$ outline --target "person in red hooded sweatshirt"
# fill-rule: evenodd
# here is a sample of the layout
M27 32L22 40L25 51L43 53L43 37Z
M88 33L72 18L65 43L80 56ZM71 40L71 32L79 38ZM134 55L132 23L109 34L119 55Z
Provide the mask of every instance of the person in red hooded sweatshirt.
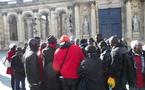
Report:
M81 49L78 45L76 45L70 42L69 36L65 35L63 35L60 39L60 48L58 48L55 52L54 56L53 65L54 70L55 70L61 74L63 79L62 78L63 82L63 90L77 90L78 80L79 77L78 72L79 67L81 62L84 58L84 57L83 53Z
M16 46L17 48L16 44L13 43L9 45L9 51L7 53L7 57L6 55L7 60L11 62L13 56L15 55L16 51ZM14 90L14 81L13 68L12 67L8 67L6 73L6 74L10 74L11 76L11 84L12 90Z

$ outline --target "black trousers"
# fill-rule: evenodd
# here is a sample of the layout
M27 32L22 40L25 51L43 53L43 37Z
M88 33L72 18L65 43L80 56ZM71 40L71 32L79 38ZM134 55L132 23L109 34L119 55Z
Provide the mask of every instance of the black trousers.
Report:
M14 75L11 75L11 84L12 90L14 90L14 83L15 79Z
M67 79L65 78L61 80L62 84L63 90L77 90L78 88L78 84L79 80L77 79Z

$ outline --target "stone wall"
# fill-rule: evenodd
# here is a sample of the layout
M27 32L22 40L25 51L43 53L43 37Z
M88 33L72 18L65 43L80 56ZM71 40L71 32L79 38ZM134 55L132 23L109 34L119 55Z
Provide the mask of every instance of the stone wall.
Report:
M0 37L2 37L0 40L1 43L0 48L8 48L9 43L15 42L16 43L21 46L26 42L28 41L26 40L25 39L25 34L26 34L24 21L26 16L31 16L31 17L29 24L31 25L32 20L31 19L36 19L35 21L36 25L32 28L37 28L37 33L33 33L35 32L29 28L28 35L29 33L28 38L30 38L32 33L37 36L41 36L42 34L41 29L42 31L42 26L45 27L45 24L41 25L41 16L43 15L47 15L48 21L48 34L52 34L56 36L58 38L63 34L67 34L70 36L72 35L79 39L93 37L93 39L98 32L99 34L99 19L98 14L99 14L98 10L100 9L111 8L121 8L122 22L122 26L123 38L125 38L129 44L132 40L137 39L144 41L145 37L145 27L144 29L145 23L145 2L141 2L140 0L128 0L127 2L123 2L126 0L96 0L96 2L93 0L43 0L39 0L39 2L32 3L25 3L21 5L6 5L0 8L0 20L1 18L0 25ZM8 21L11 16L12 15L16 16L17 20L18 37L18 41L11 41L9 37L10 32L9 31L9 25ZM137 16L138 24L140 29L136 32L133 31L133 16ZM66 33L68 32L67 28L73 32L70 34ZM45 41L47 37L46 34L44 38L43 36L43 41ZM72 25L72 29L68 26ZM69 20L70 22L71 20L72 24L70 24ZM44 31L43 34L45 33Z

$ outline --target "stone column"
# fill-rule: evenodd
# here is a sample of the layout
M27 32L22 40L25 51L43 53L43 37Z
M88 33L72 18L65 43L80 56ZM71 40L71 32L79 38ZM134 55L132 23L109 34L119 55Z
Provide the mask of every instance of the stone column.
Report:
M36 17L36 23L37 25L36 25L36 29L37 29L37 36L39 36L40 37L41 36L41 31L40 31L41 30L41 27L40 27L40 17L37 15L37 17ZM38 14L38 13L37 13Z
M58 37L58 33L61 33L57 31L58 29L57 25L58 26L57 18L57 14L55 12L54 17L54 25L55 35L54 33L55 37L59 38Z
M81 39L80 25L80 9L78 4L75 4L74 10L75 12L74 11L75 15L75 34L76 38Z
M41 33L40 33L40 20L39 21L38 10L36 9L33 10L33 14L34 16L33 15L34 23L36 23L34 24L34 28L33 29L35 28L35 30L33 30L33 36L39 36L40 37L41 36ZM33 23L33 22L32 22ZM36 24L36 25L35 24Z
M122 14L121 12L122 24L122 38L126 39L126 35L125 37L126 31L126 14L125 13L126 9L126 5L123 0L121 5L122 9L121 10Z
M99 11L98 4L98 0L96 0L96 13L95 11L96 15L96 33L99 33L99 13L98 9Z
M24 32L24 23L22 19L22 11L21 10L17 12L18 16L17 26L18 34L18 40L21 44L22 43L25 41Z
M0 49L1 51L4 47L3 46L4 43L2 42L4 41L3 38L3 20L2 22L3 18L1 12L0 14L0 21L1 19L0 24Z
M131 10L132 12L131 6L131 2L129 0L126 4L126 35L125 35L128 42L129 40L129 43L132 39L132 14Z
M95 4L93 2L91 5L91 37L95 38L96 34L96 17Z
M55 16L56 18L55 13L55 8L51 8L50 13L50 34L56 36L56 31L55 29L57 26L56 27Z
M3 14L2 12L3 18L4 28L3 37L4 35L4 40L5 48L8 48L9 42L8 43L9 39L9 33L8 29L9 31L9 26L7 18L7 13L5 11Z

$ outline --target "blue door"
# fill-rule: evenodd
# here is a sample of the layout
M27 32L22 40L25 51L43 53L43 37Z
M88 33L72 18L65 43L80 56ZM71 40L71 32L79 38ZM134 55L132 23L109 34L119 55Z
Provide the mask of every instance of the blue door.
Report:
M110 8L108 9L100 9L99 12L99 31L102 35L103 37L107 39L108 38L112 36L112 35L116 35L120 38L122 38L122 34L121 27L122 26L121 23L121 9L119 8Z

